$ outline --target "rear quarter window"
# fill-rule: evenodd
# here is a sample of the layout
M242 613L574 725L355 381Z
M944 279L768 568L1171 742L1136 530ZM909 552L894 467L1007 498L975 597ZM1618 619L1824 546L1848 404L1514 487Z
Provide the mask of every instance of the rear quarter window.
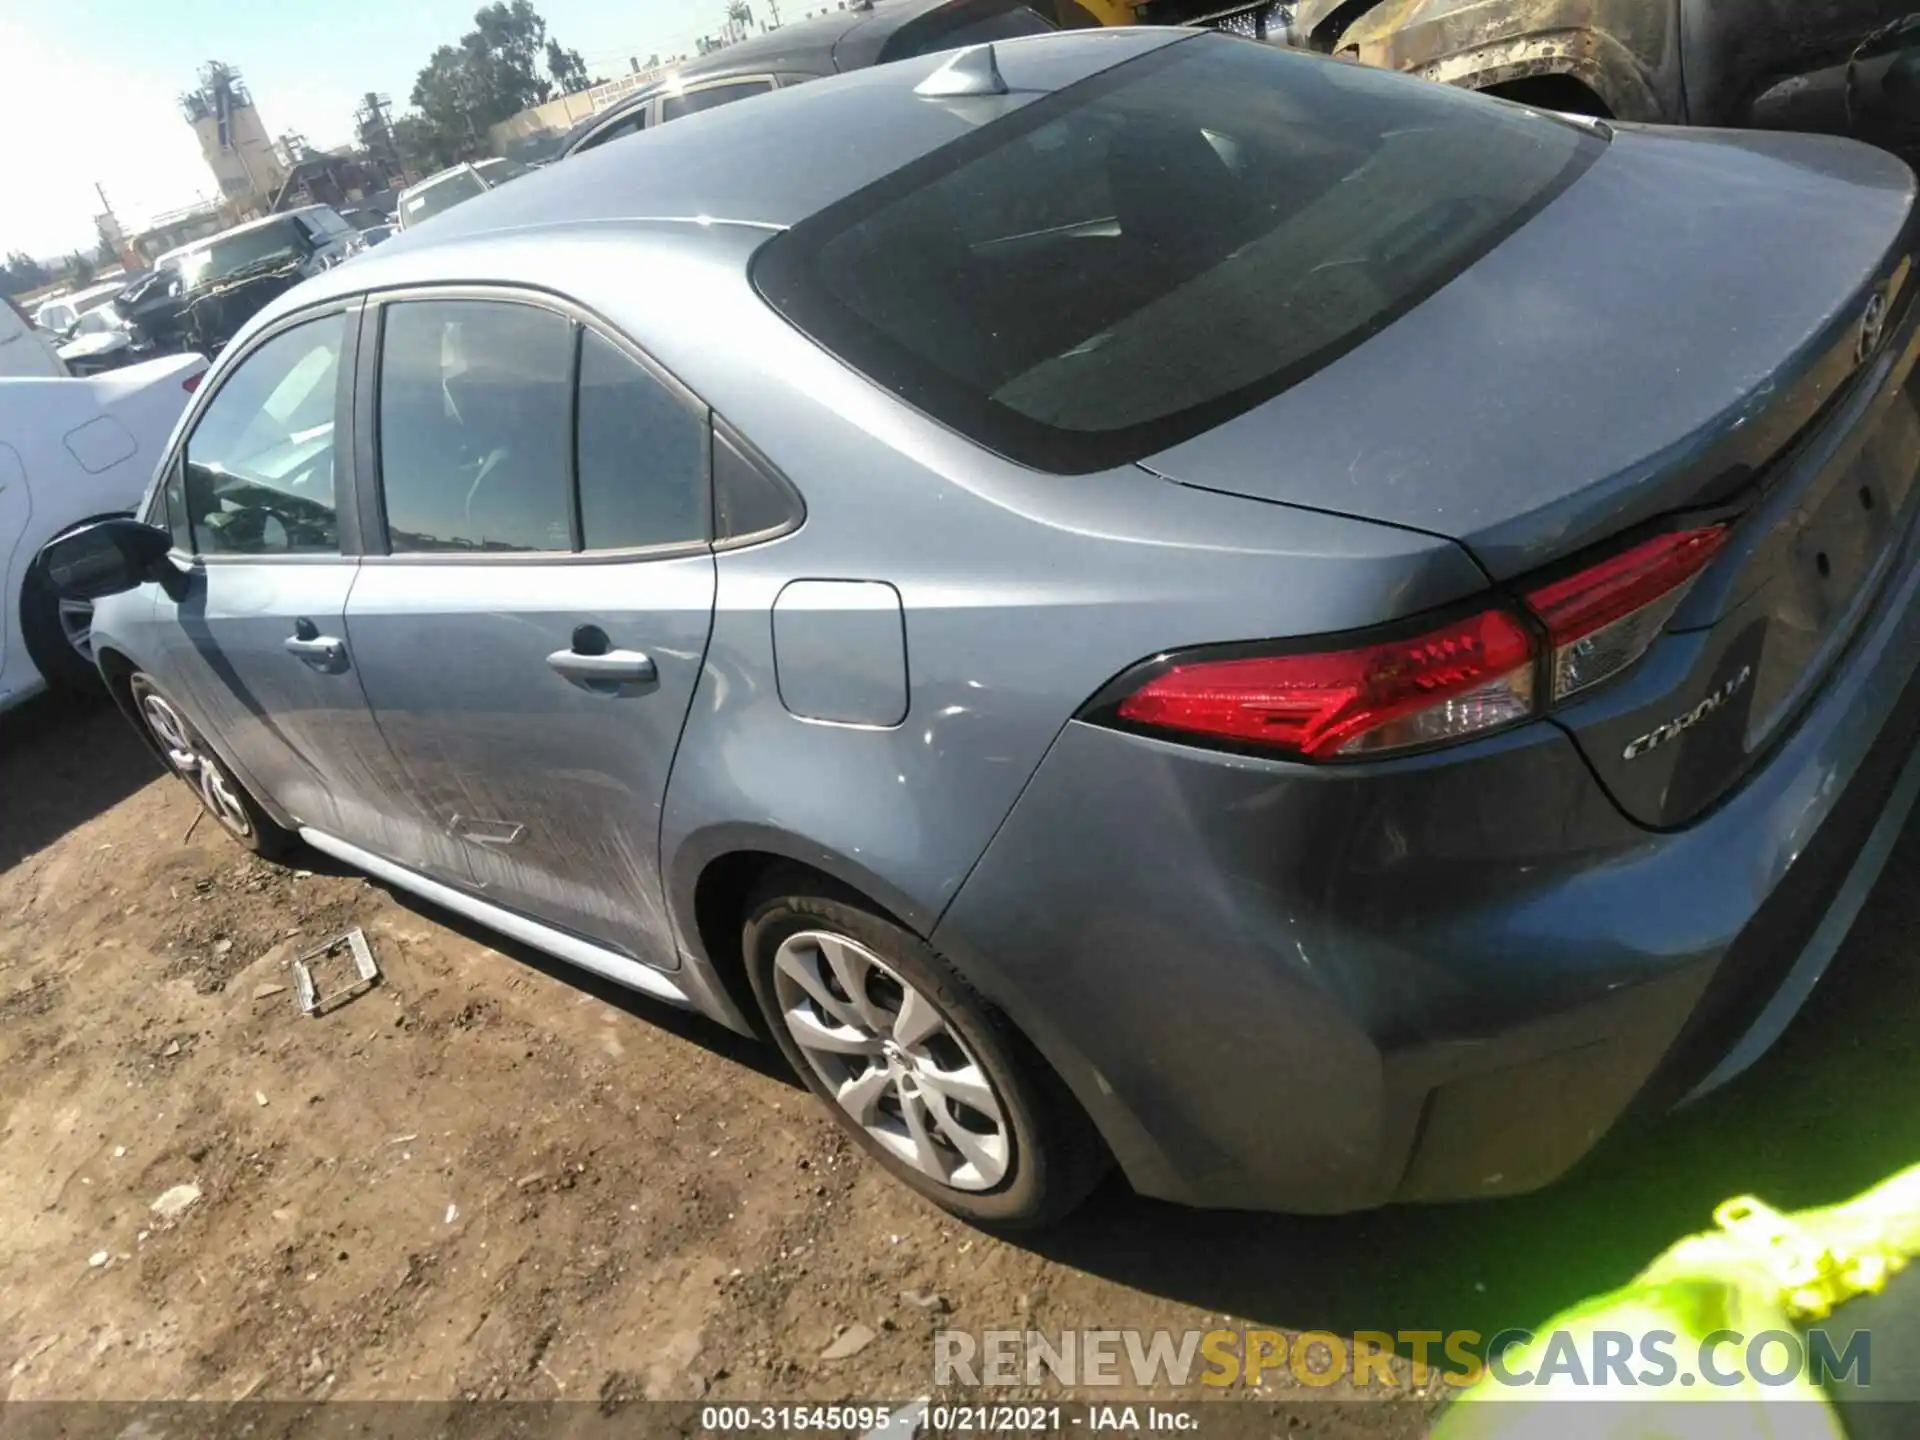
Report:
M772 91L773 83L768 78L719 83L678 94L668 94L661 102L660 116L662 123L706 110L715 108Z
M762 249L753 276L765 299L803 331L909 403L987 447L1038 469L1082 473L1141 458L1212 427L1293 385L1385 327L1496 246L1575 179L1607 142L1566 122L1435 84L1235 39L1201 35L1119 65L982 128L800 223Z

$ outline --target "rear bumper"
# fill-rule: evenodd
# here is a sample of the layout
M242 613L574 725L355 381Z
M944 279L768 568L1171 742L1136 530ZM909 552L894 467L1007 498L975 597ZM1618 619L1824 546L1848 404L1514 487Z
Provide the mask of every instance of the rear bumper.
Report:
M1071 723L1063 733L932 937L1017 1022L1074 1088L1139 1190L1190 1204L1329 1213L1409 1199L1451 1199L1525 1191L1558 1178L1626 1113L1658 1112L1744 1068L1777 1037L1834 954L1919 790L1920 569L1911 537L1873 616L1793 732L1736 793L1687 829L1657 834L1629 823L1605 796L1565 733L1545 723L1435 756L1331 771L1224 755Z

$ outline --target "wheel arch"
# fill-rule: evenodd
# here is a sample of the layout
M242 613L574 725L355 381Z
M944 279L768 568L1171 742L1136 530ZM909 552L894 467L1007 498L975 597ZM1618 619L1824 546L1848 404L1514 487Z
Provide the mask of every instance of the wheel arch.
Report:
M1575 71L1557 71L1481 86L1482 93L1534 107L1607 119L1616 118L1608 101Z
M1685 119L1676 18L1661 7L1647 7L1638 0L1464 0L1460 3L1423 6L1378 5L1352 18L1336 41L1341 51L1366 63L1465 88L1496 93L1519 82L1555 79L1576 82L1600 101L1608 117L1632 121L1676 123Z
M237 762L222 736L205 722L190 697L184 697L177 687L164 684L111 640L96 648L96 662L100 664L111 694L144 742L165 767L168 763L133 700L130 681L136 673L144 674L193 728L200 739L267 818L285 830L297 831L298 825L247 768Z
M940 917L928 915L856 859L771 827L741 824L716 827L683 847L671 870L670 906L692 970L737 1008L756 1037L769 1038L749 981L741 943L748 900L768 871L791 865L841 889L928 944L969 984L1032 1053L1066 1088L1134 1184L1154 1194L1185 1199L1185 1187L1136 1115L1116 1096L1065 1034L1008 987L1007 977L982 958L935 943L933 933Z
M936 919L863 864L828 847L773 827L747 823L718 825L690 836L675 855L668 876L668 899L680 944L692 961L708 973L718 989L754 1030L760 1029L759 1014L747 977L741 942L747 900L769 870L791 865L847 890L888 919L925 941Z

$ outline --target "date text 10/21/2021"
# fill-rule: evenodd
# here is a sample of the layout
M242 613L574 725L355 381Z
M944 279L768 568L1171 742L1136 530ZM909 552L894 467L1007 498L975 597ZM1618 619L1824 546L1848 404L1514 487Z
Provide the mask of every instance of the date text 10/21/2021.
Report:
M1150 1433L1193 1433L1201 1427L1198 1408L1142 1404L1058 1405L937 1404L924 1400L896 1408L874 1405L726 1405L702 1407L701 1430L718 1435L806 1431L859 1434L863 1440L908 1440L916 1434L1043 1434L1073 1429L1127 1434Z

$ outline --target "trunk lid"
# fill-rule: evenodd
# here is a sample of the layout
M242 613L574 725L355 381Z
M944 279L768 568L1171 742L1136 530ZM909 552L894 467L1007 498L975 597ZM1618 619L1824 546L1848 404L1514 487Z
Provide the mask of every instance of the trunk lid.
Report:
M1620 130L1605 157L1505 243L1366 344L1271 401L1142 464L1176 482L1394 524L1455 539L1501 586L1605 554L1638 532L1696 513L1732 520L1732 536L1642 662L1559 715L1621 807L1644 824L1669 827L1693 818L1736 784L1811 692L1864 613L1912 514L1920 419L1911 393L1913 175L1898 159L1846 142L1807 136Z

